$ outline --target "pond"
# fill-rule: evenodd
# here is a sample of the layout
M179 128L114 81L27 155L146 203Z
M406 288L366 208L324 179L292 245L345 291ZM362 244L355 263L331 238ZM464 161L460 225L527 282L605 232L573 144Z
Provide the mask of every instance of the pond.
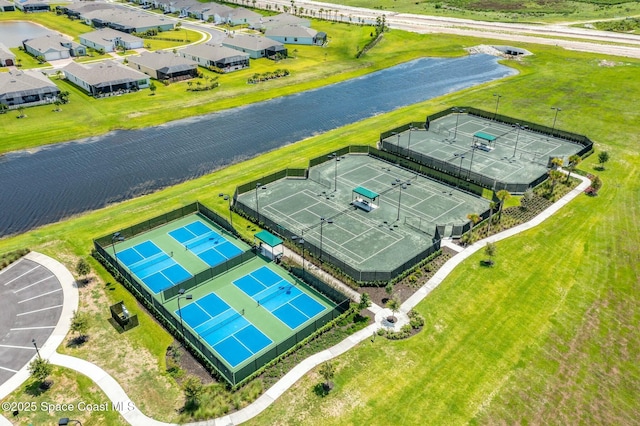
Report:
M514 74L514 70L498 63L497 58L486 55L472 55L453 59L423 58L347 81L289 96L140 130L118 131L97 137L47 146L36 150L13 152L0 157L0 207L0 236L18 233L83 212L135 197L206 174L223 167L327 131L405 106ZM396 124L425 119L419 116L409 116ZM14 114L6 114L0 121L14 118Z
M14 48L22 45L22 42L27 39L43 36L50 34L55 34L55 32L34 23L23 21L11 21L7 22L0 22L0 42L8 47Z

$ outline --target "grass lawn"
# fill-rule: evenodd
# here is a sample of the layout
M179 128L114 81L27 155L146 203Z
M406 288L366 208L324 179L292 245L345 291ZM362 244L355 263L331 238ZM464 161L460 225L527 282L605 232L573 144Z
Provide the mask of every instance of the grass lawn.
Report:
M220 87L211 91L187 92L187 81L166 86L159 84L155 96L150 96L147 90L116 97L93 99L66 82L54 79L61 89L71 92L69 104L64 105L62 113L52 113L50 106L28 107L28 123L20 122L10 113L0 117L0 125L3 129L3 142L0 146L0 153L68 140L70 134L78 139L118 129L140 128L190 116L202 114L298 92L355 77L426 55L451 56L464 54L462 46L470 46L477 42L473 39L422 35L391 31L376 47L375 52L355 60L355 53L370 37L371 28L324 22L315 22L314 28L327 33L330 38L329 48L309 46L288 46L297 57L276 62L266 59L253 60L249 69L220 76L203 69L205 76L219 76ZM291 76L255 85L247 83L247 79L254 74L284 68L291 72ZM25 125L29 125L29 132L24 131Z
M60 418L66 417L77 420L85 424L97 424L113 426L123 426L128 424L117 411L111 409L111 402L97 385L86 376L58 367L53 367L52 374L47 378L53 382L52 387L44 392L39 389L39 383L29 379L23 387L18 389L7 397L6 401L15 401L32 409L30 410L21 410L17 416L13 416L5 410L2 414L16 424L25 425L35 425L56 424ZM66 406L55 406L58 404L69 404Z
M553 120L552 106L562 106L556 127L587 135L597 142L597 150L608 149L613 157L601 175L605 185L597 198L580 197L538 228L497 244L496 267L479 268L480 254L463 263L418 309L428 320L423 331L409 340L366 342L337 359L336 389L327 397L318 397L312 389L320 380L315 372L305 377L251 424L424 424L493 423L631 423L639 417L640 365L639 309L640 239L637 229L640 202L638 113L632 93L640 93L640 61L620 59L620 67L600 67L600 56L541 46L525 46L536 55L511 63L521 74L409 107L353 124L229 167L196 180L0 241L0 252L25 247L51 255L73 269L79 256L88 256L92 239L198 199L224 216L227 203L216 195L220 192L231 193L237 185L284 167L306 167L308 159L348 144L375 143L380 131L454 105L472 105L492 111L495 93L501 93L500 113L545 124ZM171 339L163 329L143 314L133 298L92 260L97 276L89 286L81 289L81 309L93 312L89 341L81 347L65 347L60 351L92 360L116 377L137 405L147 414L166 421L176 419L175 409L182 404L180 388L164 372L164 352ZM479 40L391 33L374 53L390 59L418 54L458 53L462 44L480 44ZM122 300L142 320L139 328L120 335L107 324L109 304ZM238 230L249 236L254 228L241 218L233 216ZM595 156L579 165L592 173ZM410 53L405 46L419 43L426 48ZM175 85L158 88L158 97ZM49 397L59 398L53 389ZM79 95L72 92L72 103ZM372 67L385 64L373 61Z
M375 9L383 9L395 13L410 13L490 21L513 22L560 22L608 18L623 18L640 14L640 5L637 1L623 0L563 0L545 1L523 0L519 1L505 0L480 1L474 0L425 0L421 1L409 0L331 0L326 3L331 3ZM347 15L344 19L349 20Z

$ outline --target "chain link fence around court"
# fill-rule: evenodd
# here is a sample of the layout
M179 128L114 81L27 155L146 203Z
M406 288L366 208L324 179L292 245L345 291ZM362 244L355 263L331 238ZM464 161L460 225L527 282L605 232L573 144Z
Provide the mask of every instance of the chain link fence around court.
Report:
M311 291L316 292L334 302L335 306L306 326L239 369L234 371L225 364L199 336L195 335L189 330L182 327L178 318L164 307L163 302L156 297L121 265L108 249L115 241L113 235L107 235L94 240L95 258L119 281L173 334L186 343L192 352L208 369L217 373L235 387L251 377L259 370L278 357L288 352L296 345L313 335L316 331L348 310L350 302L349 297L317 279L310 288L292 274L291 279ZM238 238L239 236L233 227L223 218L200 203L196 202L119 231L119 236L130 238L188 215L196 213L200 213ZM162 294L162 301L176 296L181 288L193 288L256 256L253 252L245 252L240 255L227 261L223 264L208 269L192 277L165 290Z
M289 229L262 214L259 215L254 208L238 200L238 196L244 193L255 190L262 185L286 178L298 178L303 176L310 177L309 170L313 167L332 160L337 156L349 154L365 154L381 160L386 161L427 177L433 177L428 173L434 173L426 167L414 162L403 159L393 154L381 151L374 147L366 145L351 145L310 160L308 169L290 169L282 170L237 187L234 196L234 210L240 212L263 228L268 230L293 244L293 237L297 237L301 234L300 230ZM440 239L434 239L432 245L391 270L366 271L353 266L312 243L305 240L304 246L305 252L319 261L328 263L340 270L356 281L363 283L376 283L388 281L399 275L406 270L414 266L424 259L440 249ZM482 194L482 188L478 186L471 186L465 189L477 193ZM349 211L346 210L338 214L344 214ZM422 229L418 232L427 232Z
M428 130L433 122L443 117L460 112L509 125L517 124L527 126L529 131L566 140L583 146L577 154L582 157L593 151L593 142L585 136L552 128L542 125L506 116L493 114L486 111L471 107L453 107L428 116L424 123L411 122L381 133L379 143L382 150L421 164L436 172L433 177L451 185L476 192L471 189L471 185L477 185L495 192L503 189L514 194L524 193L527 189L538 185L547 179L547 175L543 174L529 182L519 183L504 182L476 172L458 167L454 164L403 147L386 140L390 137L412 129L423 129ZM545 159L541 165L546 166L550 159Z

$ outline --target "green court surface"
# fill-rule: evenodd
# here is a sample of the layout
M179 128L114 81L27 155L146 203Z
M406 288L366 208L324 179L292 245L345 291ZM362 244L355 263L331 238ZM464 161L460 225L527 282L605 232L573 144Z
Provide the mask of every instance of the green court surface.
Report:
M384 138L390 152L398 152L397 146L403 154L408 148L411 156L432 158L447 163L455 174L461 173L463 177L475 173L500 182L519 184L527 184L546 174L550 158L558 157L568 164L568 158L583 149L582 145L563 139L535 132L526 128L511 125L464 113L458 114L453 113L430 122L429 130L419 129L409 130Z
M313 167L309 171L309 179L282 179L238 196L238 202L258 211L261 218L267 218L310 243L360 271L391 271L433 246L436 225L461 225L468 222L466 216L470 213L481 213L489 209L489 201L469 193L460 191L397 166L363 154L349 154ZM369 212L350 205L356 196L353 189L361 187L380 195L373 203L379 207Z
M282 353L338 315L335 310L336 304L270 261L250 253L251 247L227 232L203 215L190 214L124 240L107 248L106 253L116 259L119 265L141 284L142 288L153 300L153 304L162 306L161 312L182 329L190 342L204 353L210 352L218 359L212 363L235 385L276 356ZM212 268L218 271L217 275L195 282L191 277ZM230 259L242 259L229 267L223 265ZM186 287L183 295L178 298L176 289ZM171 297L164 292L170 289Z
M194 251L185 249L185 245L174 238L169 233L197 221L201 221L214 231L221 235L243 251L249 250L251 247L242 241L235 238L202 215L198 214L195 214L186 216L162 226L158 227L116 244L115 249L118 256L118 261L126 266L122 254L126 250L134 247L146 241L151 241L158 247L188 271L192 276L210 267L208 263L197 255Z

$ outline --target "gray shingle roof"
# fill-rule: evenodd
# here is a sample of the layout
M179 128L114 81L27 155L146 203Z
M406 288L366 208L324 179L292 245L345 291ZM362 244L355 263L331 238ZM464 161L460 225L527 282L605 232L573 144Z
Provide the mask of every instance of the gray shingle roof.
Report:
M158 51L154 52L145 52L137 56L132 56L128 58L129 63L133 64L137 64L156 70L160 70L166 74L195 69L197 68L197 63L191 60L167 51Z
M267 38L262 36L252 35L237 34L232 37L227 37L222 41L223 45L240 48L248 49L254 51L260 51L275 47L285 47L282 43Z
M12 53L4 44L0 43L0 59L13 59L15 58L15 54Z
M5 95L12 94L27 95L45 92L59 92L58 88L50 79L43 75L41 71L29 70L23 71L13 71L0 73L0 98L8 97Z
M279 37L315 37L318 32L316 30L298 25L286 25L284 26L280 26L268 29L264 32L266 37L274 36Z
M30 47L40 52L55 51L67 51L71 48L76 48L80 46L79 44L59 34L52 34L26 40L24 43ZM63 44L68 46L70 47L63 46Z
M181 53L198 57L214 62L216 62L226 58L233 58L237 57L240 59L249 59L249 54L227 47L219 45L203 44L198 44L196 45L192 45L180 50Z
M105 42L110 42L117 38L125 42L135 42L143 40L138 37L132 35L121 31L114 30L110 28L103 28L98 30L83 34L79 36L87 40L95 43L102 44Z
M65 72L73 75L92 86L99 87L111 84L115 85L121 83L142 80L146 80L150 77L145 74L125 66L115 61L105 61L92 64L80 64L73 62L70 63L62 69Z

